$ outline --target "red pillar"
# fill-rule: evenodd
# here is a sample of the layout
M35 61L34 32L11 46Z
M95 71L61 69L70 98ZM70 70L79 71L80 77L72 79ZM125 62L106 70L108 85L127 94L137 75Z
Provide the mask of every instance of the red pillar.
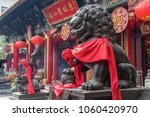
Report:
M28 45L28 51L27 55L28 53L27 57L30 61L31 57L32 52L33 54L34 45L29 41L29 42ZM30 24L27 28L27 36L28 40L29 40L31 39L32 35L32 26Z
M12 62L11 64L12 58L11 58L7 61L6 65L6 69L9 73L11 66Z
M15 47L15 41L14 44L14 63L13 70L16 70L17 74L18 72L18 67L19 57L18 59L19 55L19 49Z
M34 49L34 45L30 42L29 43L29 61L31 58L31 54L32 54Z
M54 42L54 55L53 53L54 57L53 66L54 64L53 71L54 69L53 76L54 76L53 80L56 80L57 78L57 45L56 44L58 43Z
M47 37L48 35L47 44L47 75L48 79L46 83L47 84L51 84L52 83L53 69L53 42L52 38L50 34L50 30L49 29L46 33Z
M127 29L128 35L127 34L128 38L128 56L130 60L131 64L133 62L132 53L132 30L129 26Z

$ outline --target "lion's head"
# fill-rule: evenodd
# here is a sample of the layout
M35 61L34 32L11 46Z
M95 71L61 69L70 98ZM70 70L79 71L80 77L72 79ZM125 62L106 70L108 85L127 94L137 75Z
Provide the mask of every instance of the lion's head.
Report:
M71 30L71 34L75 39L76 37L77 43L81 43L86 41L90 38L94 37L101 38L105 37L114 42L116 38L115 33L115 31L113 27L113 22L112 22L110 14L105 10L98 4L89 4L79 9L71 20L70 22Z

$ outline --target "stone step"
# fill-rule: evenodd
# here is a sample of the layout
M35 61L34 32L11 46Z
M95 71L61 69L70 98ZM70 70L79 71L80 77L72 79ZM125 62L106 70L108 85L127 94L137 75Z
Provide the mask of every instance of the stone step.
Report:
M5 89L10 89L11 88L10 84L0 84L0 90Z
M8 95L12 93L13 92L9 89L3 89L1 90L0 88L0 95Z
M11 94L13 95L9 97L9 99L14 100L48 100L49 99L48 94L49 93L39 92L41 93L31 94L22 94L19 92L15 92Z
M79 87L80 88L68 89L64 89L63 93L62 94L59 98L61 100L110 100L112 99L112 95L111 95L112 93L110 88L106 89L108 88L101 90L95 90L93 91L83 90ZM125 100L134 100L138 99L143 91L147 90L147 88L143 87L134 87L136 88L121 89L122 99ZM49 99L51 100L55 100L56 98L56 97L52 88L52 86L50 86L49 89ZM150 89L149 87L148 90L149 89Z

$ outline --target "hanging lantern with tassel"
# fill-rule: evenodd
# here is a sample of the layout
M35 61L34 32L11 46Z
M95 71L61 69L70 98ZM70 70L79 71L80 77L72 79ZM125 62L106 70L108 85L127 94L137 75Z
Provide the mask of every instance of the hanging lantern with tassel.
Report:
M23 41L18 41L15 43L15 47L18 48L26 48L27 46L27 44Z
M45 40L43 37L36 35L38 36L33 36L30 40L32 44L37 45L43 44Z
M136 17L142 20L143 21L150 21L150 0L145 0L143 1L135 7L135 11Z

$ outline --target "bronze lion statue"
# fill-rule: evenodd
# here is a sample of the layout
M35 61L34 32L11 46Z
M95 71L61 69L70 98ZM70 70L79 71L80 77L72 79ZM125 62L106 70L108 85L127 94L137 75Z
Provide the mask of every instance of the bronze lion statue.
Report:
M118 83L120 88L128 88L135 87L136 85L136 77L137 75L135 67L131 64L130 63L128 58L126 54L122 48L116 43L117 37L116 39L115 31L113 27L113 23L110 14L98 4L89 4L79 9L71 20L70 22L71 32L71 36L75 38L77 46L88 42L92 40L94 40L98 38L101 38L105 40L107 38L113 50L115 59L118 77ZM108 61L106 60L101 60L93 62L84 62L74 57L71 62L76 66L79 62L82 66L82 71L83 73L87 71L88 69L92 69L93 73L92 72L92 77L90 81L86 81L82 83L81 88L85 90L97 90L101 89L105 86L109 87L111 85L110 80L110 74L109 70ZM64 81L68 83L67 81L68 77L70 81L70 77L73 78L73 72L74 72L72 68L69 70L68 68L63 70L63 74L62 76ZM98 51L97 55L102 55L103 53L104 52L99 53ZM72 78L71 83L73 80Z

